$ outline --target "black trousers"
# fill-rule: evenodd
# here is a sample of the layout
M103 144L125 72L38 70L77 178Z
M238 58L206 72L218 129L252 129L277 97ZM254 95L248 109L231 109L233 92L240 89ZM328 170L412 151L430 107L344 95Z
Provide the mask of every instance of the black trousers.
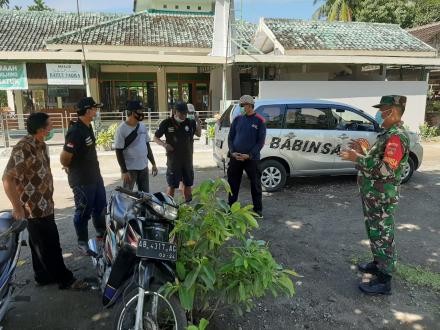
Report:
M245 171L250 180L251 186L252 202L253 200L254 211L262 211L262 196L261 177L261 173L259 167L259 160L253 160L239 161L231 157L229 164L228 171L227 169L228 180L232 193L229 197L229 205L231 205L237 201L239 193L243 172L243 170Z
M53 214L46 217L29 219L27 228L29 233L29 243L31 251L33 267L35 275L35 281L40 284L58 283L61 286L69 285L74 278L72 272L66 268L64 262L60 245L58 230L54 218Z

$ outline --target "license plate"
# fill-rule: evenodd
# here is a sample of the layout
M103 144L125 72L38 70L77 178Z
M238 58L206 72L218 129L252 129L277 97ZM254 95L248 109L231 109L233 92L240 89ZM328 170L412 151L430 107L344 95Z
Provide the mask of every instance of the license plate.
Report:
M222 140L216 140L216 146L221 149L222 148L223 142Z
M151 240L141 239L138 244L136 254L138 257L145 258L158 259L162 260L175 261L177 260L177 245L170 243Z

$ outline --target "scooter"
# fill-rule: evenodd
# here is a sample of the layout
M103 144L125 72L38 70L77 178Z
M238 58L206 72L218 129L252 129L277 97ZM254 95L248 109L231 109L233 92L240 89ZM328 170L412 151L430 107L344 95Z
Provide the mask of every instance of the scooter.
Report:
M106 220L107 230L103 241L89 240L89 248L98 277L103 295L103 305L108 308L114 306L114 318L113 329L122 330L140 330L185 329L187 325L186 314L176 296L165 297L159 289L167 282L175 283L175 262L177 258L177 245L170 241L169 235L173 228L178 212L178 207L172 198L162 193L153 194L140 192L134 192L118 187L111 196L107 211Z
M19 257L24 233L23 232L27 225L27 220L16 220L12 217L12 213L8 211L0 211L0 281L0 322L2 321L9 308L10 303L12 299L15 288L13 282L16 267Z

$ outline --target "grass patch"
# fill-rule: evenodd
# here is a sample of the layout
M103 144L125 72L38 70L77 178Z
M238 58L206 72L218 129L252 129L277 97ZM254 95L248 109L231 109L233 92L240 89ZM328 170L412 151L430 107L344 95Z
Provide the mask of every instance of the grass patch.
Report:
M396 272L398 276L409 283L416 285L422 286L426 286L434 289L440 292L440 274L430 271L419 266L416 267L407 265L400 263L398 263Z
M429 270L425 269L420 266L412 266L408 265L398 262L396 269L396 275L403 280L411 284L419 286L425 286L431 288L435 290L440 291L440 273L433 272ZM350 264L356 265L361 262L370 258L369 256L361 256L363 257L355 256L350 257Z

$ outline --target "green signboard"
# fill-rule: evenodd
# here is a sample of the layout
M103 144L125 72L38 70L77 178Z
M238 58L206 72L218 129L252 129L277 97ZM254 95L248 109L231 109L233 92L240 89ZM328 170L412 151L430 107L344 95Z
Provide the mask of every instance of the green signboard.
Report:
M0 62L0 90L24 90L28 89L28 85L26 67L25 63L14 63Z

